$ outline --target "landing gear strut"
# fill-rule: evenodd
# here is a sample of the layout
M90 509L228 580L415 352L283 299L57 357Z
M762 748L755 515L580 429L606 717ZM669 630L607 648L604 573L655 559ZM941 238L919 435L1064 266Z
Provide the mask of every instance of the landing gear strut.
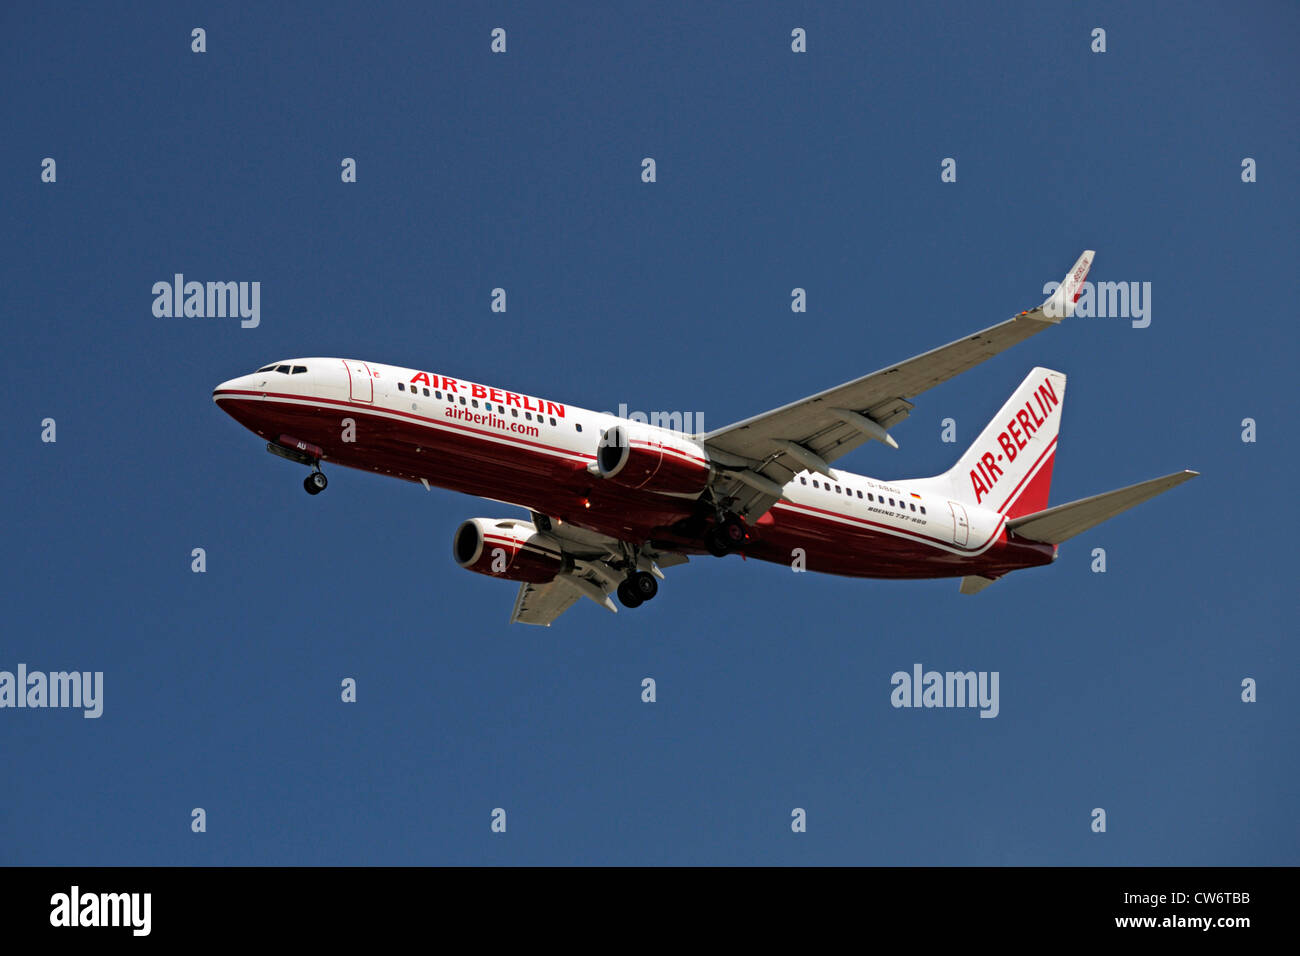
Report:
M317 469L309 474L304 481L304 487L308 494L313 495L317 495L326 488L328 483L325 475Z
M643 602L651 600L658 594L658 582L653 574L643 571L634 571L618 585L616 592L620 601L625 607L632 608L640 606Z

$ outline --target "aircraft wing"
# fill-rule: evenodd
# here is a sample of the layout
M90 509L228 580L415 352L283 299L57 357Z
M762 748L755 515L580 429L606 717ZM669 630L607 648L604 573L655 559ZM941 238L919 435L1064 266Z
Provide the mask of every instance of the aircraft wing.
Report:
M801 471L808 470L834 477L830 463L872 438L897 448L887 429L906 418L913 406L909 399L993 357L1071 315L1095 255L1089 249L1081 255L1056 292L1041 305L988 328L905 361L765 413L702 435L711 459L723 470L713 484L715 496L732 501L730 507L748 521L757 520L780 496L782 487Z
M548 626L583 596L611 611L617 613L617 607L611 596L626 573L619 569L627 559L627 550L618 539L549 518L534 512L532 518L535 526L554 539L560 550L572 559L573 568L545 584L520 584L510 622ZM687 563L688 556L674 552L641 551L637 566L663 579L661 568Z

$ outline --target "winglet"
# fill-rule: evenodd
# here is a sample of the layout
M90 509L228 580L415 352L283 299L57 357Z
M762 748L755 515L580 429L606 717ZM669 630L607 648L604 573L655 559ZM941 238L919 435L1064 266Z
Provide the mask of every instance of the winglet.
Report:
M1034 316L1055 323L1072 315L1076 304L1083 291L1083 286L1091 267L1095 254L1094 250L1085 250L1060 284L1058 288L1034 313L1042 313Z

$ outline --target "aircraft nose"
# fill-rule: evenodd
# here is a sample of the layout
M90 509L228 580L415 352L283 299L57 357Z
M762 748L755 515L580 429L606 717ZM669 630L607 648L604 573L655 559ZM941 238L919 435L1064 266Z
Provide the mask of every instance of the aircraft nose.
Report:
M246 390L252 386L251 376L242 376L220 383L214 388L213 395L214 402L218 402L223 398L223 393L227 393L233 391Z

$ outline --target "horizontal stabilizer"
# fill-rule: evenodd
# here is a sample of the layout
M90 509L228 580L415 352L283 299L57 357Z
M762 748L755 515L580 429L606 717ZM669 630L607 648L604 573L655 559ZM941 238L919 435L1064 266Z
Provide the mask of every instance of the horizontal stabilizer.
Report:
M1044 543L1059 544L1088 530L1116 515L1121 513L1198 475L1198 473L1188 470L1143 482L1120 489L1057 506L1013 519L1007 523L1007 528L1018 536Z

